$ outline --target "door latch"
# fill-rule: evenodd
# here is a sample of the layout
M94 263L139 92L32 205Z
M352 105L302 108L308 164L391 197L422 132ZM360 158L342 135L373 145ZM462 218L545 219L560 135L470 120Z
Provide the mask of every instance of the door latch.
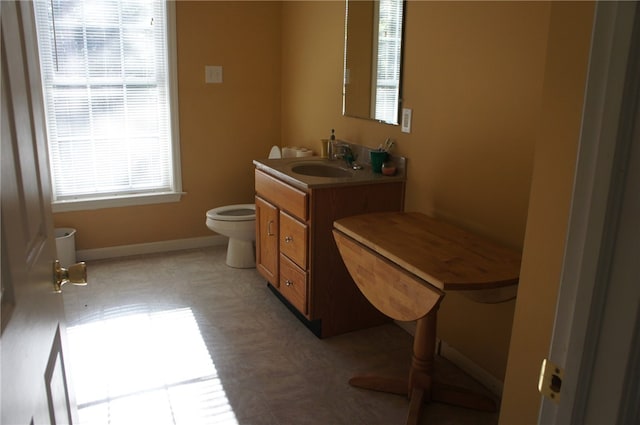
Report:
M547 359L544 359L542 363L539 379L538 388L539 392L544 396L557 403L560 401L560 394L564 372L564 370Z

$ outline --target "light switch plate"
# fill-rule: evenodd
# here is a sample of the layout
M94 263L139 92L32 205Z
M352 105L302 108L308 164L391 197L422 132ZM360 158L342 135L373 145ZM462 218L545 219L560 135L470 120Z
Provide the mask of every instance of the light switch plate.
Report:
M223 79L223 70L222 66L205 66L205 83L222 83Z
M412 109L408 108L403 108L402 110L402 114L401 131L404 133L410 133L411 131Z

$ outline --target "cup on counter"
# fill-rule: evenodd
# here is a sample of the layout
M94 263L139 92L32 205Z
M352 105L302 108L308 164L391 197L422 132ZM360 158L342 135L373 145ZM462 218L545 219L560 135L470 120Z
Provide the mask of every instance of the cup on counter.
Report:
M321 158L327 158L328 156L328 148L329 140L327 139L321 139L321 147L320 154Z
M386 161L388 154L386 151L370 151L370 156L372 171L375 173L382 173L382 164Z
M391 160L388 159L384 162L383 162L381 170L383 175L388 176L393 176L397 173L397 168L395 162Z

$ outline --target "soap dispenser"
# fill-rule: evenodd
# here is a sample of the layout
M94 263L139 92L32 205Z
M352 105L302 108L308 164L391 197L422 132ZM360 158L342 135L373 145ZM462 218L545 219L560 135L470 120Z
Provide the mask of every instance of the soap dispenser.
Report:
M331 128L331 133L328 144L328 159L333 161L334 157L334 147L336 139L335 134L335 130Z

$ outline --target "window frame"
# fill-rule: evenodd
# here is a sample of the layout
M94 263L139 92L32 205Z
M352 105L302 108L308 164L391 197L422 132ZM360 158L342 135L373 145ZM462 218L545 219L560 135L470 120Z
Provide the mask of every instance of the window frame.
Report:
M115 196L98 195L94 198L86 196L78 199L52 200L51 204L53 213L59 212L93 210L107 208L166 203L179 202L183 194L182 187L180 150L178 102L177 55L176 14L174 1L165 1L167 29L166 27L167 46L169 103L169 117L171 128L171 145L172 159L171 164L173 175L173 190L168 192L141 192ZM49 159L51 171L54 166ZM42 89L44 92L44 84L41 84ZM40 68L36 71L40 74ZM33 19L35 24L35 15Z

